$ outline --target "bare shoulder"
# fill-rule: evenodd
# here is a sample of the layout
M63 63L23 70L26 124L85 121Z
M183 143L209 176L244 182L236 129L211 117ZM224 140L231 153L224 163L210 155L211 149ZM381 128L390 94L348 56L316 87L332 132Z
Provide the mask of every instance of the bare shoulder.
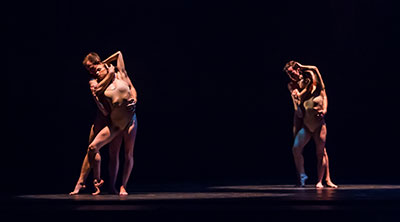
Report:
M116 75L117 79L124 80L128 79L129 77L126 71L117 70L119 71L115 73L117 74Z

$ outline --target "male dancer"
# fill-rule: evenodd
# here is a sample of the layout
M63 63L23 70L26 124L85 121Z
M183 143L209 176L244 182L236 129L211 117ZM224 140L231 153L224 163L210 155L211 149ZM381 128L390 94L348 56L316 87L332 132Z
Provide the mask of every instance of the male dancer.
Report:
M295 61L290 61L285 65L284 70L288 75L291 80L288 85L294 105L295 112L294 117L293 134L294 132L294 142L292 150L299 179L299 186L304 187L308 177L305 173L303 151L305 145L313 138L316 146L318 177L316 188L323 188L322 180L326 172L326 184L328 187L337 188L337 186L331 181L329 169L329 161L325 145L326 141L327 129L324 117L327 112L327 108L328 102L324 84L318 69L316 66L310 66L302 65Z

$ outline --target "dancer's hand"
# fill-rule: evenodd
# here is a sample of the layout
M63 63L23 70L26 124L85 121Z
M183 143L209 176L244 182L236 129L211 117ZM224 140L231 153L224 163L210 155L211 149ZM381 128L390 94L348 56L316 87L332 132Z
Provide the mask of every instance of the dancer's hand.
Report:
M298 89L294 89L291 94L292 94L292 95L295 99L299 99L299 97L300 93L299 93Z
M97 87L98 89L97 84L93 85L91 85L90 88L91 91L93 96L96 97L97 97L97 93L96 95L97 91Z
M105 64L105 66L108 71L108 73L115 73L115 66L114 66L111 64Z
M298 62L296 62L294 66L295 69L300 68L302 68L302 65Z
M89 83L90 89L92 93L92 95L96 97L97 96L96 94L97 90L97 86L98 84L96 80L90 80Z
M128 105L127 103L127 107L126 105L128 111L136 112L135 111L136 107L136 103L134 99L131 99L127 101Z
M325 116L326 112L326 111L323 110L319 110L317 114L317 117L323 118Z

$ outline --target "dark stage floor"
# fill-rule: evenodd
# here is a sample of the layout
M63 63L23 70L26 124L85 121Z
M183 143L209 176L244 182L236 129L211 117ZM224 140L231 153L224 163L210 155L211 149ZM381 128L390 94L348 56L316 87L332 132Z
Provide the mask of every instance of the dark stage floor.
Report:
M355 185L342 185L337 189L330 188L316 189L311 185L304 188L296 188L292 185L243 185L221 186L182 185L157 185L138 187L127 196L109 195L105 194L97 196L93 196L88 193L72 196L65 194L46 194L13 196L2 201L2 209L3 215L9 214L21 219L29 219L33 218L55 220L63 219L70 220L85 220L91 218L95 221L129 220L134 219L159 221L169 219L185 221L223 220L234 221L334 221L340 220L353 221L400 221L400 185L375 185L371 184Z

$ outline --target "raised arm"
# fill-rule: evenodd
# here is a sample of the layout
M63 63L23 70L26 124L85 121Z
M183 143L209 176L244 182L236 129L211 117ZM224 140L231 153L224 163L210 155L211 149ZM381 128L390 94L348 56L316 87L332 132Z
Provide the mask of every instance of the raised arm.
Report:
M303 65L297 62L297 64L300 68L301 69L305 71L310 71L314 72L316 76L319 80L319 81L321 84L322 89L325 89L325 86L322 78L318 68L316 66L310 65Z
M103 61L103 63L109 64L114 61L117 61L117 67L119 71L120 75L120 78L125 81L129 85L131 93L136 104L137 102L137 93L128 75L126 70L124 61L123 56L121 51L118 51Z
M321 85L321 91L320 96L322 96L323 100L323 106L322 115L324 115L327 113L328 101L324 83L321 75L318 68L316 66L306 65L302 65L298 63L299 67L309 72L311 72L312 76L315 80L315 77Z
M118 51L104 61L113 61L117 60L117 67L119 71L121 79L125 81L129 85L131 93L136 104L137 102L137 94L136 90L133 85L132 82L129 77L126 70L122 53L121 51Z
M125 67L124 61L123 59L122 52L120 51L118 51L103 61L103 63L109 64L114 61L116 60L117 62L117 66L118 70L122 72L126 72Z
M117 52L113 54L106 59L101 62L108 64L109 64L114 61L117 60L118 54L120 54L120 51L117 51Z

